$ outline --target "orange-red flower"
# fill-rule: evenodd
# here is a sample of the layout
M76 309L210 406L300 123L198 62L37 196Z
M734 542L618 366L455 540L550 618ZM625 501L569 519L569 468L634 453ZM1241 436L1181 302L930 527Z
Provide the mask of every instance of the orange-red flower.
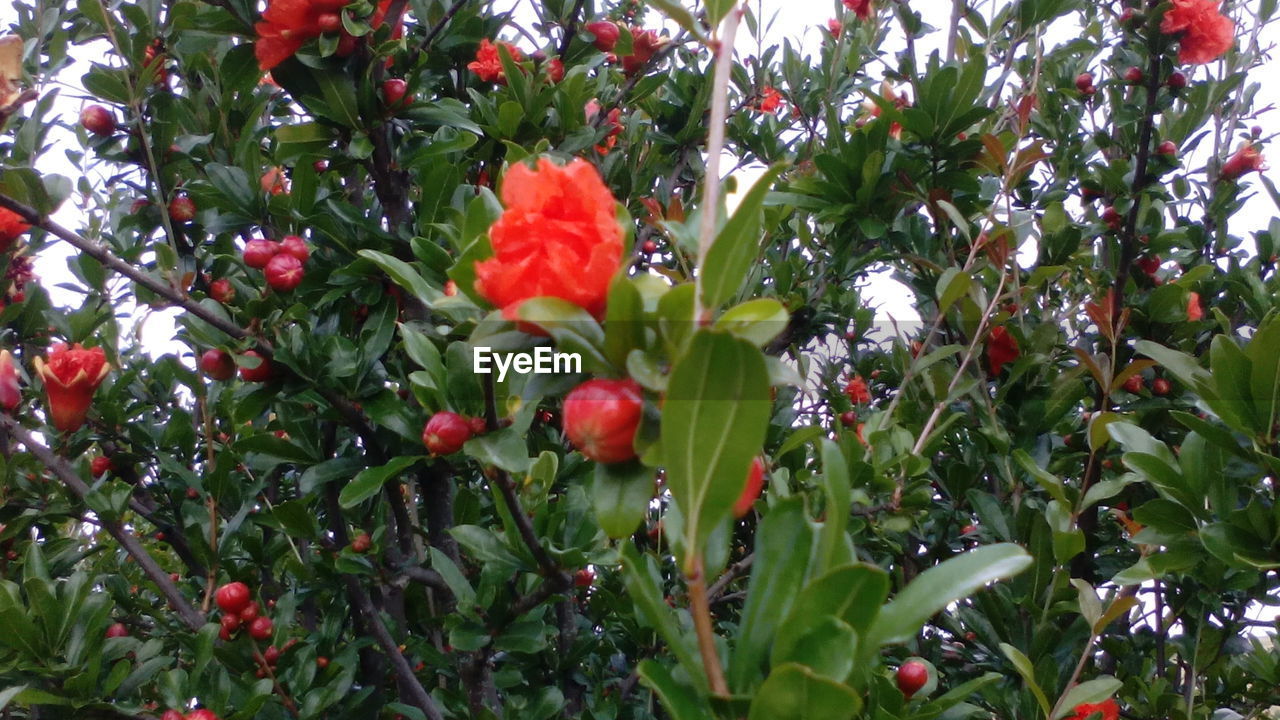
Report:
M30 226L24 222L21 216L5 208L0 208L0 252L4 252L11 248L18 236L29 230Z
M1235 180L1247 173L1266 169L1265 159L1257 148L1251 142L1245 141L1229 159L1223 164L1220 175L1222 180Z
M1016 338L1003 327L999 326L993 328L990 333L987 344L987 356L992 376L999 374L1004 364L1015 361L1020 355L1020 350Z
M255 44L255 55L263 72L268 71L295 54L306 42L328 32L338 32L343 25L339 13L346 4L346 0L269 0L268 5L262 16L262 21L255 24L258 39Z
M1198 293L1190 291L1187 306L1187 319L1194 322L1202 319L1204 314Z
M517 63L523 61L523 56L520 50L510 43L500 42L496 45L485 37L481 42L476 54L475 60L466 66L483 81L505 83L505 75L499 52L498 45L505 47L512 60Z
M12 411L18 404L20 400L20 393L18 379L12 355L8 350L0 350L0 406L7 411Z
M845 393L854 404L870 403L872 399L868 386L861 376L855 375L849 380L844 389Z
M782 106L782 95L775 87L767 87L763 90L759 106L759 110L767 113L772 113Z
M621 110L617 108L612 108L607 115L604 126L609 129L603 143L595 146L595 150L603 156L615 147L617 137L623 132L623 126L621 120ZM593 98L584 105L585 118L588 123L594 122L601 109L598 99Z
M564 64L560 58L551 58L546 65L546 71L548 78L552 84L562 82L565 72Z
M488 232L495 256L476 263L476 291L496 307L502 308L504 317L516 319L518 306L529 298L545 296L559 297L583 308L595 316L602 317L610 282L621 264L623 251L622 232L616 217L616 201L593 165L579 158L562 167L545 158L539 159L535 170L522 163L511 166L501 187L501 197L506 209Z
M64 432L73 432L83 424L94 393L111 368L101 347L84 350L78 343L69 347L61 342L51 348L47 359L37 357L34 362L35 368L44 382L48 403L48 411L54 426Z
M1101 714L1102 720L1118 720L1119 716L1119 707L1115 700L1110 698L1100 703L1092 704L1085 703L1078 705L1073 708L1073 714L1063 720L1086 720L1092 715L1096 713Z
M629 29L632 36L632 54L622 57L621 62L625 73L631 75L643 69L653 56L664 45L664 40L655 30L630 27Z
M270 193L272 195L277 195L288 192L289 189L288 180L282 167L276 166L267 170L260 179L260 185L263 191Z
M860 20L866 20L870 18L874 10L872 0L843 0L844 6L855 13L856 17Z
M263 72L268 71L295 54L305 43L326 33L341 33L338 55L348 55L354 50L356 39L343 29L341 12L349 0L268 0L268 6L262 16L262 21L255 24L258 39L255 44L255 55ZM371 27L377 30L383 23L392 0L381 0L370 20ZM402 33L401 19L397 18L392 37L399 37Z
M1179 40L1179 61L1188 64L1203 64L1213 61L1229 50L1234 43L1235 24L1219 12L1219 0L1173 0L1173 6L1164 15L1160 28L1163 33L1170 34L1182 33Z

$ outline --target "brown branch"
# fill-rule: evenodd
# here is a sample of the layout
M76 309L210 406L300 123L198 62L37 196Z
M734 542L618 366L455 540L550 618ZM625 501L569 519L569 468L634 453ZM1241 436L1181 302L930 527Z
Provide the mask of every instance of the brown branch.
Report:
M185 624L193 631L199 630L205 623L205 617L186 600L168 575L142 546L138 539L117 520L100 517L100 523L137 563L142 570L156 585ZM82 501L86 502L91 491L67 461L39 442L32 433L6 414L0 417L0 426L20 442L61 480L66 487Z
M148 275L133 265L114 255L103 245L83 237L62 226L28 206L0 193L0 206L18 214L26 223L38 227L67 242L112 270L126 277L184 309L217 329L237 339L250 338L250 333L192 300L179 290ZM270 353L271 349L262 339L254 338L260 348Z
M752 566L754 561L754 553L751 553L727 568L713 584L708 588L707 593L709 601L713 603L724 591L729 584Z
M368 595L355 577L350 575L343 575L349 596L365 619L368 628L391 663L393 671L402 688L408 691L409 697L405 699L418 708L431 720L443 720L443 715L414 673L407 660L390 634Z

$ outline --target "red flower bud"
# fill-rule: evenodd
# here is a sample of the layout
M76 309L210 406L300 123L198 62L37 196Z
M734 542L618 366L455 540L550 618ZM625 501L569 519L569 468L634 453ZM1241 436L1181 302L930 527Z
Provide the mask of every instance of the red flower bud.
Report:
M620 30L617 24L611 21L602 20L585 23L585 29L594 36L593 46L602 52L610 52L614 49L620 35Z
M230 380L236 374L236 367L233 359L230 354L223 350L217 349L211 349L204 352L201 357L201 368L204 373L213 380L220 381Z
M34 362L37 374L41 376L45 386L49 414L53 425L62 432L74 432L83 424L94 393L111 368L107 362L102 348L98 347L86 350L78 344L69 346L59 343L52 347L47 360L37 357Z
M1135 374L1126 379L1122 387L1129 393L1136 394L1140 392L1144 387L1144 380L1142 376L1138 374Z
M307 262L311 254L311 251L303 238L296 235L284 236L279 245L280 251L291 255L295 257L303 263Z
M735 517L740 518L746 515L751 509L755 501L759 497L764 481L764 463L757 457L752 459L748 472L744 488L734 505L733 512Z
M175 710L166 710L161 716L160 720L184 720L182 714Z
M1123 77L1126 82L1132 84L1140 84L1144 79L1145 75L1141 68L1132 65L1131 67L1127 68Z
M1157 154L1172 157L1176 156L1177 152L1177 146L1172 140L1165 140L1158 145L1156 149Z
M114 465L109 457L100 455L95 457L91 460L91 464L90 468L92 477L96 478L112 470Z
M280 655L280 651L276 646L272 645L272 646L267 647L263 654L263 658L268 665L275 666L278 662Z
M397 78L384 80L381 87L384 106L388 108L396 108L400 106L404 100L407 92L407 84L405 80Z
M255 640L267 640L271 638L273 631L273 624L270 618L264 617L258 617L249 625L249 633Z
M83 127L92 134L104 137L112 135L116 129L116 121L111 112L99 105L90 105L82 110L80 117L80 122Z
M243 259L248 268L263 269L275 255L279 253L282 248L278 243L264 239L256 239L248 241L243 252Z
M360 554L368 552L372 546L372 541L371 536L367 533L361 533L352 540L350 545L353 552Z
M7 411L12 411L19 404L21 397L18 379L12 355L8 350L0 350L0 407Z
M604 463L621 462L635 458L634 437L642 416L643 398L640 386L633 380L592 379L576 387L566 396L563 406L563 428L570 442L589 459Z
M928 668L922 663L917 661L909 661L900 666L896 674L896 684L905 697L909 699L917 692L927 684L929 676Z
M244 357L249 358L260 358L261 362L256 367L239 366L240 379L249 382L265 382L270 379L273 373L270 359L263 356L253 350L249 350L244 353Z
M1181 89L1186 87L1188 82L1186 75L1179 71L1174 71L1169 77L1166 82L1168 87L1175 90Z
M105 634L105 638L111 638L128 637L129 633L127 627L122 623L115 623L110 625Z
M168 210L171 220L178 223L187 223L194 219L196 211L196 206L193 200L189 197L185 195L178 195L172 199L169 205Z
M1157 396L1163 396L1168 395L1172 388L1170 381L1164 378L1156 378L1152 384L1152 392Z
M214 599L220 610L228 614L238 614L248 606L251 600L250 591L246 584L239 582L232 582L221 586L216 590Z
M1093 84L1094 78L1091 73L1086 72L1078 75L1075 80L1075 85L1078 91L1083 94L1090 95L1094 93L1095 89Z
M425 424L422 436L423 443L433 455L449 455L461 450L466 441L472 437L473 432L470 422L459 414L449 411L441 411L434 414Z
M257 602L251 601L239 612L239 618L242 623L249 623L258 618L260 613L260 607Z
M225 278L220 278L211 282L209 292L210 297L216 301L225 304L231 301L235 296L235 290L230 281Z
M291 291L303 281L304 273L302 261L287 252L281 252L270 259L264 271L266 281L272 288L278 291Z
M590 587L593 583L595 576L594 572L589 569L585 568L576 572L574 576L574 586L581 588L585 588Z
M199 709L187 714L185 720L219 720L218 716L210 710L206 709Z

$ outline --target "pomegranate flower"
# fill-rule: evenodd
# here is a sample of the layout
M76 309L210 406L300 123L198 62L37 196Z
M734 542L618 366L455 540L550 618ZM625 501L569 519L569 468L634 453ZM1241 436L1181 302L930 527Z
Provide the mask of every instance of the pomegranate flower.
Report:
M621 57L624 74L633 75L643 69L658 50L664 45L665 41L655 30L630 27L629 30L632 36L632 54Z
M11 248L16 239L30 228L20 215L5 208L0 208L0 252L4 252Z
M860 20L864 21L869 19L874 11L872 0L843 0L843 3L846 8L854 12L855 16Z
M534 170L522 163L511 166L501 187L501 198L506 209L488 231L494 256L476 263L476 291L511 319L516 319L519 305L529 298L545 296L558 297L580 306L598 318L602 317L611 280L620 266L623 252L622 231L616 219L616 201L593 165L579 158L562 167L542 157Z
M1187 306L1187 320L1193 322L1201 320L1204 314L1200 301L1200 297L1198 293L1190 291Z
M999 374L1004 364L1014 361L1020 356L1020 350L1016 339L1006 328L998 326L992 329L989 336L987 346L987 356L991 373L994 377Z
M1223 164L1219 177L1224 180L1233 181L1250 172L1263 170L1267 169L1265 159L1259 150L1251 142L1245 141L1229 159Z
M327 33L341 33L338 54L346 56L354 50L356 38L348 34L343 28L341 13L349 0L268 0L268 5L262 16L262 21L255 24L257 39L254 53L263 72L269 71L292 56L307 42ZM392 0L382 0L370 20L371 27L376 29L382 25ZM402 27L398 19L392 35L398 38L402 33Z
M776 112L782 105L782 95L775 87L767 87L763 90L758 108L761 112L770 113Z
M1100 703L1093 704L1085 703L1078 705L1073 708L1073 714L1063 720L1086 720L1095 714L1100 714L1103 720L1118 720L1119 716L1119 707L1114 699L1108 699Z
M498 47L500 45L506 48L512 60L517 63L523 61L523 55L519 49L510 43L500 42L496 45L485 37L481 42L476 54L475 60L466 66L483 81L505 83L505 75Z
M20 401L20 393L18 379L12 355L8 350L0 350L0 407L7 411L12 411Z
M868 386L865 381L861 376L855 375L848 382L844 389L845 394L849 397L850 401L855 404L861 404L870 403L872 399Z
M1219 0L1173 0L1173 6L1165 13L1160 26L1161 32L1168 34L1179 34L1179 61L1188 64L1204 64L1213 61L1229 50L1234 42L1235 24L1219 12Z
M73 432L82 426L94 393L111 368L101 347L85 349L78 344L69 346L59 342L51 348L47 359L37 357L34 362L35 368L44 382L48 403L48 411L54 426L62 432Z

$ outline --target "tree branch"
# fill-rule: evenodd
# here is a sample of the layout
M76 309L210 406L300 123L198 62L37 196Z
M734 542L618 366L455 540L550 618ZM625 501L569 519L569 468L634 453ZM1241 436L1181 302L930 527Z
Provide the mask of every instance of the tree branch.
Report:
M167 573L161 568L133 534L117 520L99 517L100 523L137 563L142 570L158 587L172 608L192 631L198 631L205 623L205 617L184 598ZM85 503L91 491L67 461L39 442L31 432L6 414L0 417L0 427L13 436L58 477L69 490Z

